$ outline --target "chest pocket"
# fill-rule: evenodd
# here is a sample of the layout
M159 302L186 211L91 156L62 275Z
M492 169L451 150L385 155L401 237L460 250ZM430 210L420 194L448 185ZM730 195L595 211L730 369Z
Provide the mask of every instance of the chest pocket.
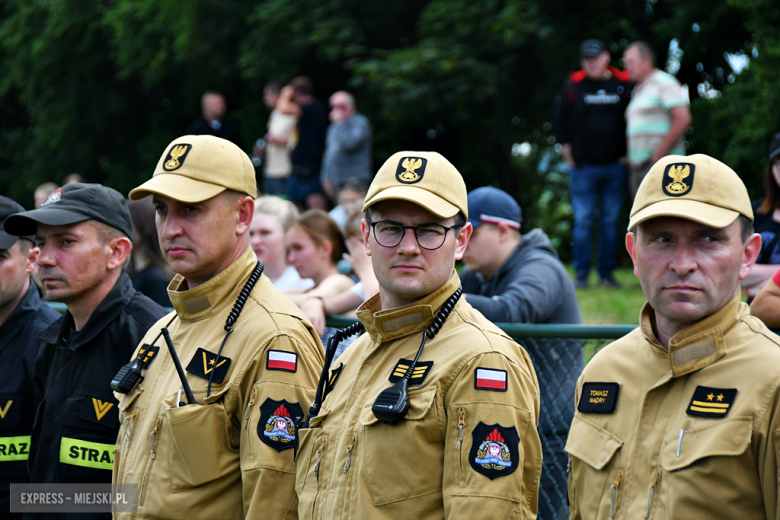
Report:
M580 511L583 517L600 518L606 518L609 511L610 493L606 488L611 476L613 481L617 476L620 470L612 463L616 454L623 445L623 441L613 434L602 428L585 421L575 416L572 423L565 449L571 456L575 457L584 463L573 468L569 480L569 496L572 512ZM599 511L602 500L606 501L605 507Z
M208 400L209 404L197 404L178 407L165 407L162 431L168 434L169 442L161 434L159 452L161 457L166 450L170 463L172 492L182 492L230 474L240 477L238 451L232 448L230 441L232 425L220 398L231 388L228 386L211 395ZM193 391L196 401L202 401L206 390ZM174 405L178 393L165 399L163 405Z
M360 473L366 477L374 507L423 495L440 490L442 485L441 470L443 463L444 438L439 427L438 411L435 406L436 386L415 391L409 393L410 407L404 420L394 425L387 425L377 419L371 409L373 402L367 404L360 413L359 421L363 428L364 438L360 452ZM432 474L424 468L436 468L436 474Z

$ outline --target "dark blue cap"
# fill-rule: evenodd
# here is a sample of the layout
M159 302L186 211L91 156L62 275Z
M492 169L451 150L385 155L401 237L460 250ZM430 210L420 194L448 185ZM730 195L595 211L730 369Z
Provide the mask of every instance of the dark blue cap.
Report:
M475 228L484 223L495 224L504 222L511 228L519 230L522 222L522 211L517 202L507 193L499 189L487 186L476 189L468 193L468 209L469 217L468 221Z
M35 244L35 239L34 235L17 236L6 233L3 229L2 224L7 217L16 213L25 211L23 207L13 200L7 197L0 196L0 250L4 250L10 248L20 238L26 239Z

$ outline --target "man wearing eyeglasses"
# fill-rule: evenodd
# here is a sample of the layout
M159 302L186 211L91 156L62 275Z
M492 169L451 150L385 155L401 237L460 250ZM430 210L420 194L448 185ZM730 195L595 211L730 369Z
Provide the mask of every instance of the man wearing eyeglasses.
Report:
M539 414L539 387L528 353L461 298L457 299L460 281L453 264L462 257L471 235L465 184L458 170L441 155L430 152L401 152L390 157L380 169L367 193L362 226L364 243L381 290L356 311L367 331L331 367L325 387L329 390L318 412L298 434L296 490L299 498L298 516L302 519L449 518L535 518L542 458L536 426ZM408 408L391 421L374 406L378 396L404 378L408 378ZM452 309L443 319L442 309Z

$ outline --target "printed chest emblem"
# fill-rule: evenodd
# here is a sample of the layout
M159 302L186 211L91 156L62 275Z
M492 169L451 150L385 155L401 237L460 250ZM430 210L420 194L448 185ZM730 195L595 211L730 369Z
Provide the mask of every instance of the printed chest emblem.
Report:
M738 389L726 389L701 386L697 386L687 409L686 413L693 416L715 418L722 418L726 416L735 399Z
M198 348L198 350L186 368L187 372L205 379L211 379L213 383L219 384L223 382L231 363L231 359L220 355L217 361L217 353L209 352L202 348Z
M504 427L498 424L487 425L481 421L472 432L473 441L469 456L469 462L472 468L479 473L493 479L511 474L518 468L518 449L520 438L515 427Z
M268 398L260 407L261 415L257 429L260 440L278 451L295 447L296 434L295 419L304 417L302 408L299 403L291 403L285 400L278 401Z
M577 410L582 413L613 413L616 408L620 386L617 382L588 382L583 384L582 390Z
M433 361L418 361L415 365L412 375L409 381L409 386L420 385L424 382L434 363ZM394 368L389 378L389 381L395 383L402 379L412 363L412 360L400 359Z

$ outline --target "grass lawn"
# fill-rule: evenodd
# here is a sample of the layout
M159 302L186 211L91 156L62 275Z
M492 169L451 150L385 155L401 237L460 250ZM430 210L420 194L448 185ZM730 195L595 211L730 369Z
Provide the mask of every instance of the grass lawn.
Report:
M615 278L622 284L622 288L607 288L599 286L598 273L591 272L590 285L588 289L577 289L577 296L584 324L610 324L633 325L638 324L639 312L646 301L638 280L630 268L623 268L614 270ZM574 280L573 268L569 264L567 267Z

